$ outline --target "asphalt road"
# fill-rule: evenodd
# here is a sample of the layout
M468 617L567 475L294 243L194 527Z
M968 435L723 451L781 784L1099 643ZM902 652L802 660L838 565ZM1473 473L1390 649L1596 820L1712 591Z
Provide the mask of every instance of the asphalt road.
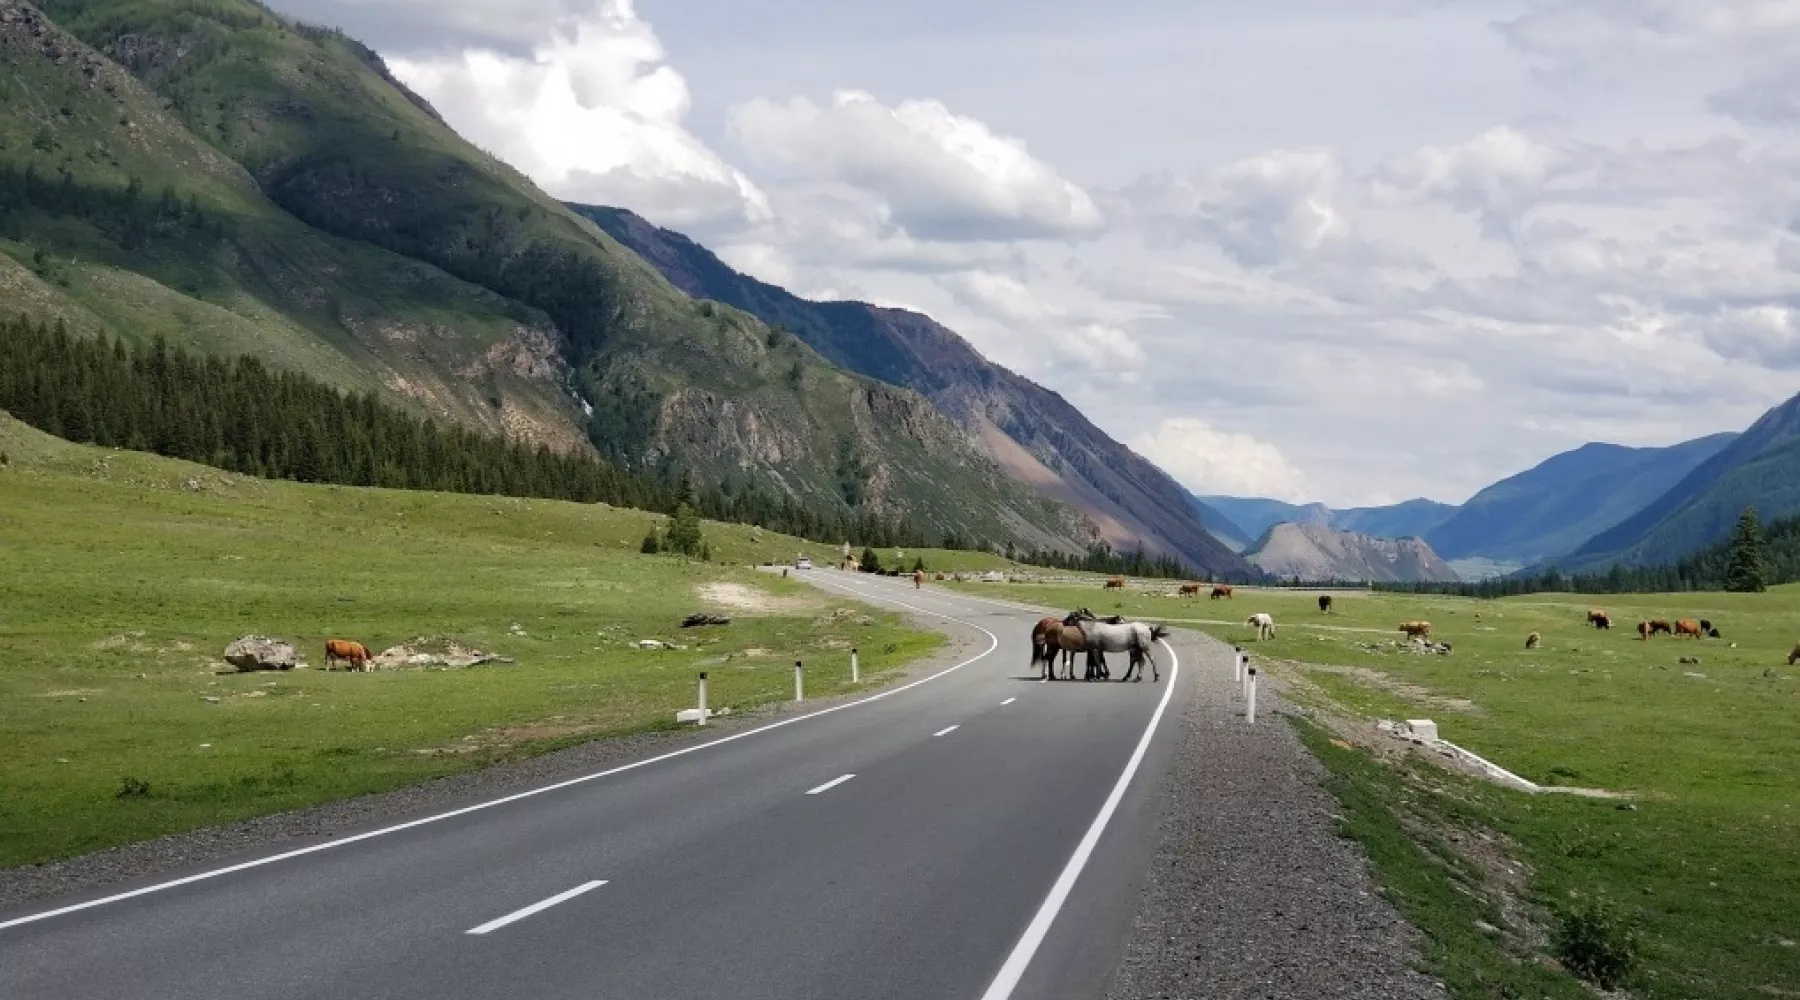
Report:
M903 605L980 639L975 659L872 697L496 801L184 876L178 884L149 880L0 915L0 997L15 1000L316 998L726 998L798 1000L1099 997L1124 949L1151 845L1155 795L1193 672L1171 662L1185 644L1158 647L1162 683L1040 683L1026 670L1029 627L1039 614L896 581L822 570L803 576L828 589Z

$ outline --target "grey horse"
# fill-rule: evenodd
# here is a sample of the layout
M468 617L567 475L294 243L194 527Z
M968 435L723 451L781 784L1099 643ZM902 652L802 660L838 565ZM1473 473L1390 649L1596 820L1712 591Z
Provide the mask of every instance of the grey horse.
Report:
M1148 660L1153 672L1153 682L1160 681L1160 669L1151 651L1153 644L1168 635L1167 627L1139 622L1110 623L1083 619L1078 624L1083 633L1090 656L1098 658L1104 663L1104 654L1110 652L1126 652L1130 654L1130 662L1127 670L1120 680L1124 680L1136 672L1136 680L1141 681L1143 661Z

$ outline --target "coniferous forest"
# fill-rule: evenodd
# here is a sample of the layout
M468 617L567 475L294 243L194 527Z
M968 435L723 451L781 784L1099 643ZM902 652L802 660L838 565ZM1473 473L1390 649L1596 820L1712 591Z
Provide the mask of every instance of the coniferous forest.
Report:
M952 534L941 539L866 511L817 510L752 488L697 490L683 476L665 480L620 469L589 453L565 454L416 417L366 394L347 394L302 374L273 371L253 357L202 357L159 340L140 348L103 337L91 339L22 318L0 321L0 407L31 426L71 441L150 452L252 476L308 482L599 502L672 514L685 504L709 519L756 525L820 542L923 547L944 540L959 547L981 547L981 542Z

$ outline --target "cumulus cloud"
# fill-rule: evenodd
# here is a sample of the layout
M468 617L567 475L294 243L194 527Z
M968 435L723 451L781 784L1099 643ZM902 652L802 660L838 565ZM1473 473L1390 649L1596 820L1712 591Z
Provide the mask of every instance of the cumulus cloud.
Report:
M1273 446L1248 434L1219 431L1201 420L1187 416L1164 419L1154 431L1140 435L1130 443L1133 448L1157 464L1195 493L1264 497L1295 502L1310 501L1308 480Z
M1499 31L1517 49L1553 68L1565 70L1635 58L1666 59L1710 54L1721 50L1790 51L1800 31L1800 5L1790 0L1535 0L1524 13L1498 22Z
M625 204L663 225L697 227L765 222L772 213L765 193L683 127L691 100L684 78L665 61L664 50L650 26L637 17L632 0L603 0L596 9L558 28L526 57L477 47L450 54L405 55L388 60L395 75L434 104L459 133L513 165L557 197L569 200Z
M827 106L800 96L785 102L757 98L731 109L730 133L757 162L811 179L838 182L882 198L893 221L915 237L932 240L964 241L1086 237L1099 231L1105 223L1091 196L1030 152L1023 141L997 133L980 121L955 114L938 100L908 100L889 107L864 91L838 91Z
M1485 233L1493 237L1509 235L1523 209L1531 203L1565 157L1557 150L1508 125L1486 130L1466 141L1452 145L1422 147L1387 161L1378 171L1371 186L1377 197L1396 200L1435 199L1479 218Z
M1148 234L1172 243L1200 240L1214 243L1235 260L1250 267L1265 267L1317 251L1349 234L1349 224L1335 202L1343 169L1332 151L1316 148L1274 151L1238 161L1197 177L1182 177L1167 173L1142 178L1119 193L1123 206Z

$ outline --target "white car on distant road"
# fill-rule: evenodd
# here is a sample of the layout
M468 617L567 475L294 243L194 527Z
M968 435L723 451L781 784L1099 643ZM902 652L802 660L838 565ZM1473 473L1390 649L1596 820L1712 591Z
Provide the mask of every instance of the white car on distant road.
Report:
M802 556L795 561L795 568L802 570L810 570L814 568L812 562L809 557Z

